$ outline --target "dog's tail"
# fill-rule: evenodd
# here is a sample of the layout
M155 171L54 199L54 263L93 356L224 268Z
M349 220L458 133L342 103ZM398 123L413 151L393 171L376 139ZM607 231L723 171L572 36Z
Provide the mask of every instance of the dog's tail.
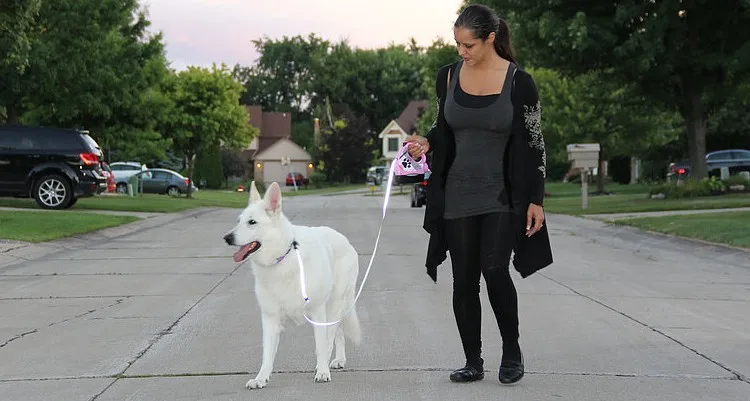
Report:
M360 345L362 338L362 333L360 323L357 315L356 308L347 315L341 323L341 327L343 331L345 336L349 338L355 345Z

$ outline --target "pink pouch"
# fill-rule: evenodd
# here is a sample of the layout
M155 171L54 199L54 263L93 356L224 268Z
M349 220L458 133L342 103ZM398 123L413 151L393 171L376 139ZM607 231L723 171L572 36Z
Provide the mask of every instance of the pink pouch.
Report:
M396 158L397 162L395 164L395 175L400 176L412 176L428 174L430 171L429 167L427 163L426 155L422 155L417 161L408 153L409 143L405 143L404 145L398 153Z

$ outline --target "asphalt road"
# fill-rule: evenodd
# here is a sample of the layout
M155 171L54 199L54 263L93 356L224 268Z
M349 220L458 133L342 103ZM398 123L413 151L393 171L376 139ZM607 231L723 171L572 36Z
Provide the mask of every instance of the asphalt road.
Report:
M576 400L660 400L750 400L750 253L641 233L630 228L610 227L600 221L549 215L556 264L527 279L516 278L521 312L521 344L525 355L527 375L517 386L503 387L495 378L501 354L500 338L482 286L484 357L488 373L484 381L458 385L447 380L450 371L464 364L452 312L450 261L440 267L437 285L426 276L423 265L427 237L421 228L423 209L410 209L407 196L395 196L392 202L375 264L357 308L364 331L363 345L347 350L347 369L333 372L332 383L313 383L314 343L310 326L291 327L283 333L271 381L265 390L245 390L244 385L260 366L261 338L259 311L253 293L253 277L247 266L237 266L221 237L236 220L237 210L207 209L176 216L154 216L134 225L40 246L6 243L0 246L0 323L0 401L249 400ZM296 224L330 225L348 236L361 255L362 274L370 256L380 217L381 198L352 195L285 198L284 210Z

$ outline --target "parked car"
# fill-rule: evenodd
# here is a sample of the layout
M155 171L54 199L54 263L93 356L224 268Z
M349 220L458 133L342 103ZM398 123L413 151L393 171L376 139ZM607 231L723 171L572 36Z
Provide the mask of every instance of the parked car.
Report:
M424 180L418 183L413 184L413 188L411 194L411 207L421 207L426 204L427 200L427 186L428 182L429 174L427 174Z
M296 185L298 186L302 185L306 185L309 183L309 179L304 177L301 173L298 173L292 172L287 174L286 179L286 186L294 186L296 180Z
M387 180L387 175L389 168L386 166L373 166L368 169L367 173L366 180L368 184L376 185L380 185L383 181Z
M127 193L127 185L130 178L135 174L149 169L146 165L138 162L115 162L110 164L110 168L113 173L117 192L123 194Z
M3 124L0 128L0 196L31 197L44 209L65 209L74 205L79 198L93 196L106 190L106 182L100 162L102 155L100 147L87 131L44 127L26 127Z
M707 153L705 157L707 170L710 175L719 175L719 169L726 166L729 170L730 175L735 175L742 171L746 171L750 172L750 150L738 149L726 149ZM675 178L684 178L690 176L691 167L689 162L671 163L667 175L668 180Z
M107 188L106 192L116 192L116 183L114 178L114 174L106 162L101 162L102 168L102 174L106 177Z
M172 196L179 196L180 194L187 193L187 187L191 184L189 179L172 170L156 168L136 172L139 182L140 189L143 193L164 194ZM191 190L193 192L199 191L193 184Z

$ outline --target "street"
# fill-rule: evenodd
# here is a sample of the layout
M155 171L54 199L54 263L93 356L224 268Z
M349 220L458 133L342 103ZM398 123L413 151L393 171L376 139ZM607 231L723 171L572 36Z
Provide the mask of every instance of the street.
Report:
M56 401L339 400L567 400L750 401L750 253L616 227L597 221L558 215L548 215L555 264L524 280L513 274L519 293L521 343L527 374L519 384L505 388L496 379L501 353L500 336L482 284L484 361L488 373L483 381L469 384L450 383L448 374L465 363L452 312L450 260L440 266L436 285L424 272L427 235L421 228L424 209L410 209L408 196L393 196L373 268L357 307L364 335L360 347L348 346L346 370L332 372L332 383L313 383L314 345L311 326L289 327L282 335L271 380L264 390L245 390L244 385L259 369L262 349L260 319L249 265L237 266L221 237L235 222L239 210L206 209L179 216L147 217L141 228L119 235L117 229L66 242L72 245L36 254L29 247L27 260L8 265L7 254L0 268L0 401ZM283 199L284 212L296 224L333 226L347 236L360 253L360 279L368 263L381 215L381 197L352 195L288 197Z

